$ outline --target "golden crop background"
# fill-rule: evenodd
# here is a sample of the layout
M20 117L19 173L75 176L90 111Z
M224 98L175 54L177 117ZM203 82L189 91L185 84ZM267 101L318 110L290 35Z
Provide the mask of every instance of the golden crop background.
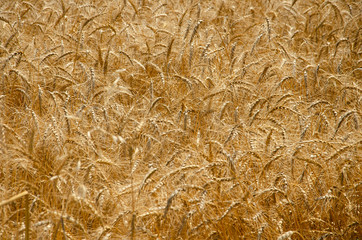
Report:
M30 195L30 239L357 239L361 237L362 168L361 103L362 66L361 61L361 2L352 0L216 1L177 0L173 1L121 0L108 1L64 0L15 1L0 0L0 195L2 201L26 190ZM0 207L0 239L24 239L25 200L18 199Z

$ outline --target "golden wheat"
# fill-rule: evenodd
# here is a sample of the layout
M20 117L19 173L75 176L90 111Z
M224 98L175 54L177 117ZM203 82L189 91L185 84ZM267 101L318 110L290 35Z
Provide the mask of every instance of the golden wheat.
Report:
M292 1L158 1L134 0L96 1L2 1L0 7L0 196L0 238L9 239L260 239L358 239L361 231L360 213L361 167L361 63L360 56L361 40L359 28L361 7L356 1L324 1L320 0Z

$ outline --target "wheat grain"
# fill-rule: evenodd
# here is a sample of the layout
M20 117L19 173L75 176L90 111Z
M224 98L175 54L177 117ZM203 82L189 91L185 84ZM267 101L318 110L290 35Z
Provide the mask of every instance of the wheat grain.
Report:
M264 34L262 32L257 38L254 43L251 49L250 54L251 55L253 55L253 53L257 44L259 43L261 39Z
M167 200L167 203L164 211L163 218L166 218L166 216L169 210L173 200L181 191L185 191L181 188L179 188L175 190Z
M166 60L167 64L169 61L172 49L172 46L174 42L175 38L172 38L167 48Z
M191 35L190 40L190 45L192 43L193 39L195 36L201 23L203 22L203 20L199 20L196 24Z
M242 203L237 202L233 202L229 207L223 214L223 215L218 218L217 221L220 221L227 216L227 215L232 209L241 204Z
M343 122L343 121L351 115L356 113L355 110L352 110L348 112L342 116L340 118L335 129L334 133L332 137L332 139L335 138L335 137Z
M271 39L271 34L270 23L268 18L265 18L267 25L267 29L268 37L269 43Z

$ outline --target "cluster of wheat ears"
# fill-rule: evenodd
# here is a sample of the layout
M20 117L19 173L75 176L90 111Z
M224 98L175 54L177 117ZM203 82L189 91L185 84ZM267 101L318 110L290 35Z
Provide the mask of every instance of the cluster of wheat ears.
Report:
M361 127L362 31L361 2L350 0L244 0L205 0L121 0L100 1L84 0L0 0L0 239L300 239L360 239L362 230L362 138Z

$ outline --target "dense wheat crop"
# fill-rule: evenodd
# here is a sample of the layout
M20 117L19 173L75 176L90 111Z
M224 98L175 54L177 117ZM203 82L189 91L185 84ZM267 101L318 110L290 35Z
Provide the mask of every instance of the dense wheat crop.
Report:
M102 1L80 0L0 0L0 239L358 239L362 232L362 161L361 102L362 80L361 2L349 0L283 0L208 1L186 0L122 0Z

